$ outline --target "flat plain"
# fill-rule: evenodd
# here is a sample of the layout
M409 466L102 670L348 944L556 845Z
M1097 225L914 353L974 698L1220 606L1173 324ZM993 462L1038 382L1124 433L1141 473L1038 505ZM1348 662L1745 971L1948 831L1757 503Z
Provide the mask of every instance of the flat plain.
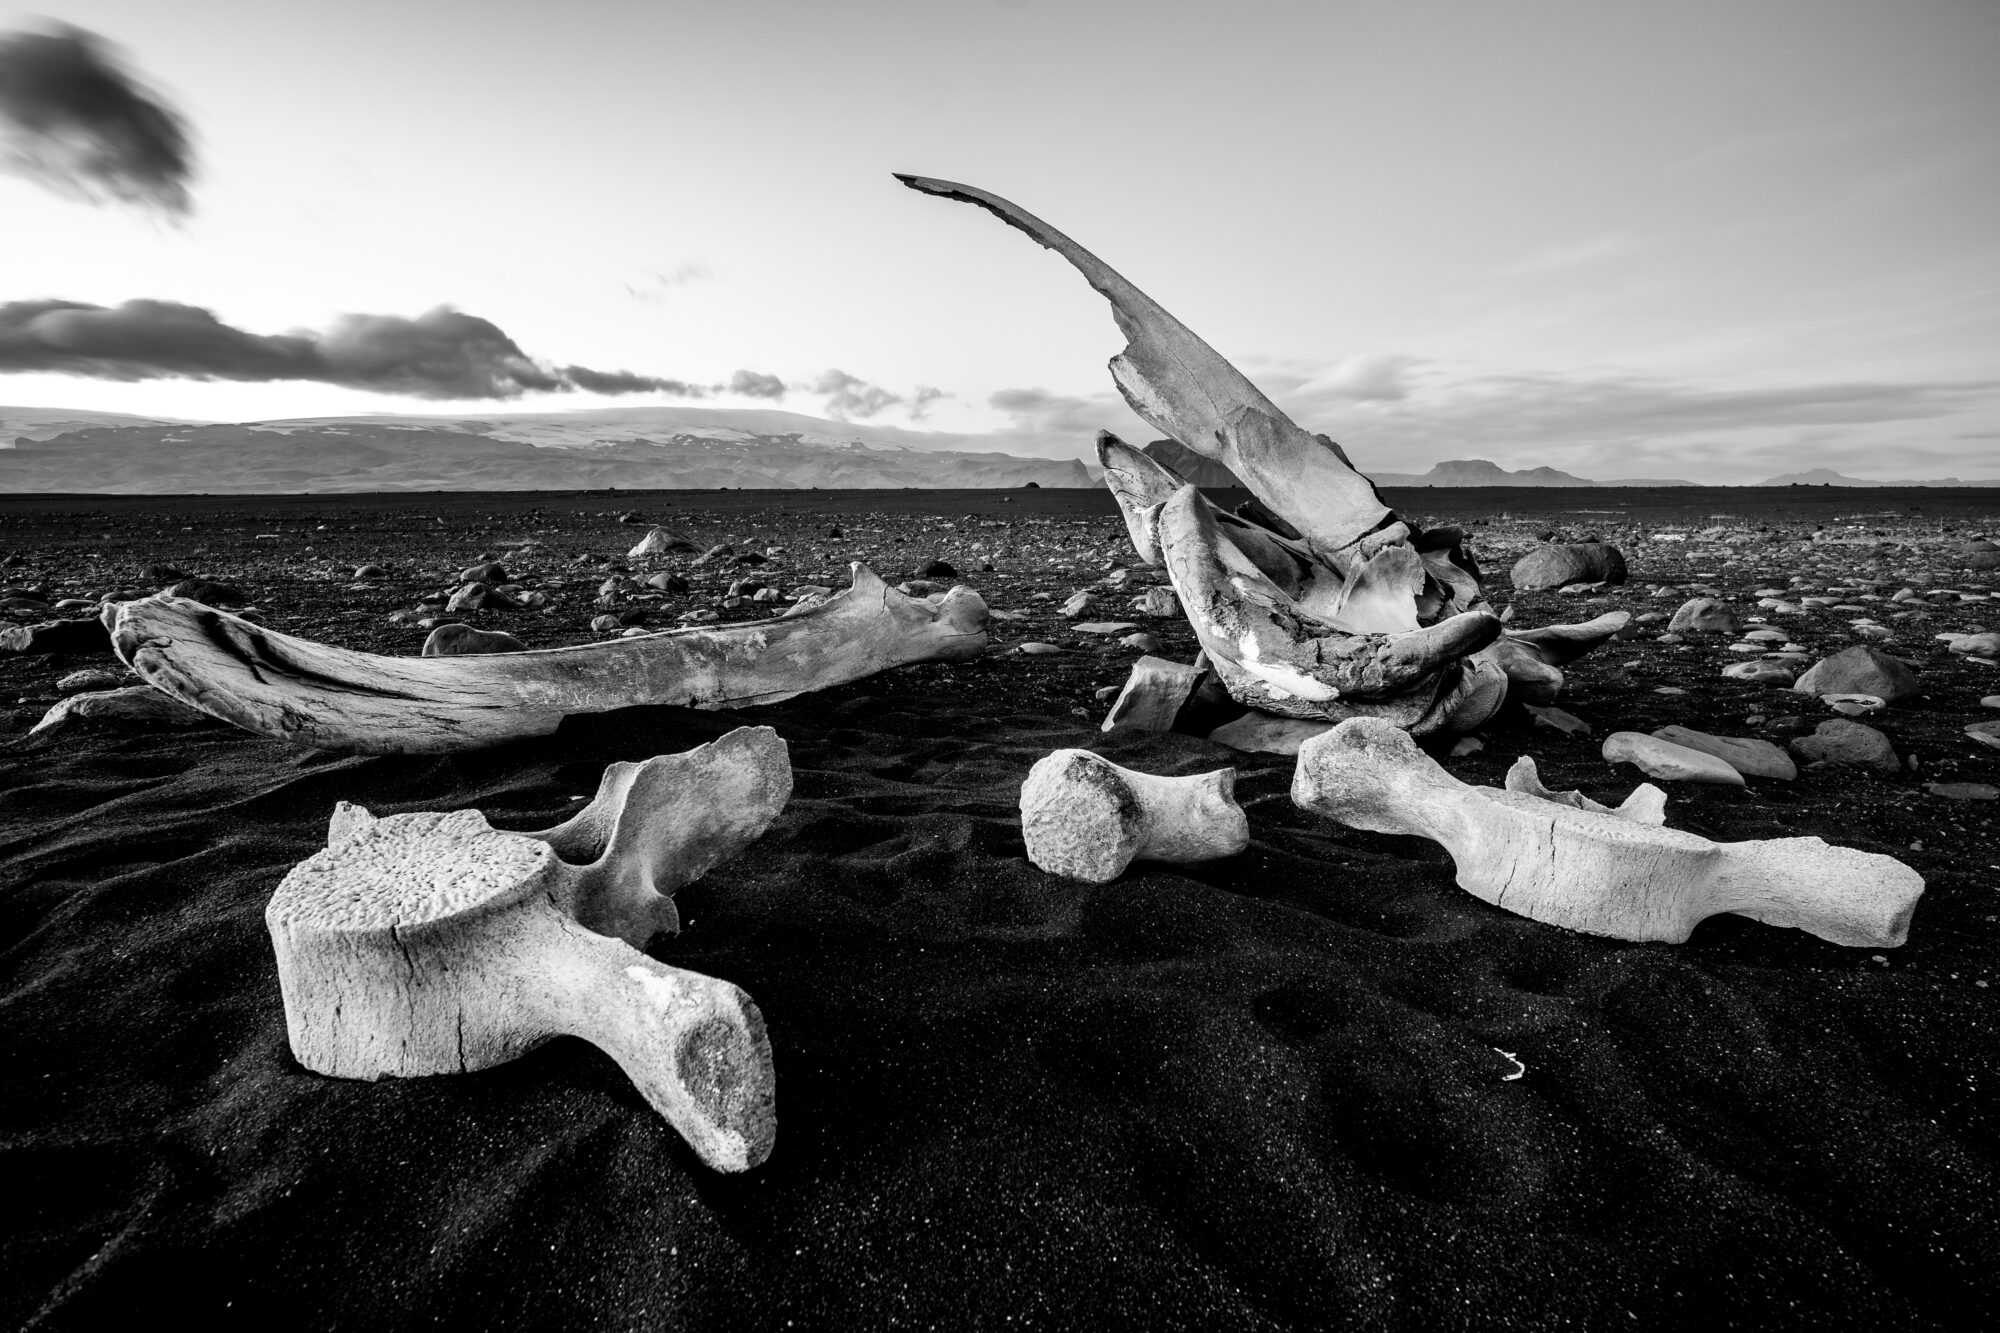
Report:
M1193 659L1191 628L1128 606L1165 574L1139 566L1104 490L440 493L281 497L0 497L0 573L15 590L86 603L192 576L234 587L273 629L380 653L415 654L463 568L494 560L537 606L446 615L543 647L592 641L606 579L616 613L642 629L769 614L752 587L842 586L851 560L888 578L971 582L999 613L987 657L901 670L772 706L724 714L652 707L571 720L555 737L454 757L338 756L299 750L226 727L25 737L77 669L119 666L109 655L0 657L0 1024L9 1059L0 1094L0 1320L81 1329L165 1307L226 1325L713 1328L1950 1328L2000 1296L2000 803L1934 794L2000 782L2000 752L1967 737L2000 673L1937 637L2000 628L1999 573L1954 564L1959 543L2000 531L2000 491L1784 489L1384 490L1406 517L1467 527L1493 599L1525 627L1714 596L1781 629L1812 658L1866 641L1912 664L1923 692L1872 717L1904 762L1895 774L1833 764L1736 789L1669 783L1668 825L1725 841L1807 834L1902 859L1928 881L1905 947L1858 951L1736 917L1712 918L1684 945L1639 945L1541 926L1471 898L1432 843L1340 828L1291 805L1289 758L1236 753L1194 734L1102 735L1097 724L1140 650L1076 631L1057 606L1095 587L1094 619L1141 621L1163 657ZM764 840L678 895L684 929L655 955L743 985L766 1014L778 1072L778 1148L741 1178L708 1173L600 1052L568 1038L483 1073L361 1084L309 1074L290 1057L262 909L285 870L320 847L336 800L384 812L475 808L516 829L560 820L609 762L690 748L742 724L773 725L791 746L796 795ZM1616 803L1642 778L1600 757L1606 733L1673 726L1787 742L1832 716L1815 696L1724 679L1732 635L1660 641L1661 621L1576 663L1558 704L1592 734L1556 731L1511 704L1448 769L1488 786L1529 753L1550 785ZM1103 887L1051 878L1026 862L1015 799L1030 764L1064 745L1169 775L1234 765L1253 840L1241 856L1189 867L1140 864ZM1629 581L1585 595L1512 592L1506 568L1535 543L1599 535L1625 552ZM656 523L728 555L625 556ZM1768 590L1838 599L1790 614L1757 608Z

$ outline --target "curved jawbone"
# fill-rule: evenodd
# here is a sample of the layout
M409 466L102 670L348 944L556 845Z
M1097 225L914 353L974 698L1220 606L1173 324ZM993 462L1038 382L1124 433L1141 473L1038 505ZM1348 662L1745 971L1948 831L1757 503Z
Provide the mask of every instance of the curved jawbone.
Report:
M570 647L481 656L395 657L359 652L283 634L192 601L163 594L117 605L109 617L114 652L150 685L209 714L259 734L327 750L366 753L438 753L474 749L554 732L564 717L646 704L722 709L769 704L915 662L968 660L985 652L987 606L974 590L960 586L934 599L913 599L891 588L865 566L854 564L852 586L808 611L776 619L675 630Z
M1496 707L1495 681L1504 695L1504 676L1476 665L1461 668L1461 660L1490 644L1502 631L1498 619L1480 612L1463 613L1428 627L1394 632L1345 632L1302 609L1225 536L1196 488L1185 487L1159 506L1157 529L1160 552L1199 640L1232 697L1247 706L1291 717L1338 719L1359 715L1383 716L1401 726L1430 730L1452 723L1461 709L1484 709L1480 721Z

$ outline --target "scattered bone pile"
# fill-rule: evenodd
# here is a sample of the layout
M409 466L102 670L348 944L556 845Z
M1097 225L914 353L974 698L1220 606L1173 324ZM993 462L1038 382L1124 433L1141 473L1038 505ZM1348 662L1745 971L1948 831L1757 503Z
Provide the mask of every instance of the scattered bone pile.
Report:
M1491 905L1552 926L1635 941L1683 942L1708 917L1728 912L1856 948L1902 945L1926 881L1900 859L1800 836L1721 842L1667 825L1667 794L1647 782L1616 806L1548 787L1525 755L1498 787L1462 782L1425 751L1473 756L1510 725L1692 790L1798 782L1803 772L1868 770L1954 802L2000 795L1954 770L2000 746L2000 723L1976 720L1929 760L1882 729L1919 698L1973 699L1964 682L2000 662L2000 637L1988 622L1992 545L1953 531L1900 541L1885 529L1651 528L1611 511L1572 532L1532 531L1506 514L1463 527L1395 513L1334 442L1299 428L1213 350L1089 252L1011 203L961 185L910 178L915 189L977 203L1058 252L1110 301L1128 344L1111 371L1134 409L1169 438L1142 449L1105 434L1096 445L1119 520L924 516L917 560L897 514L785 533L785 541L714 540L686 515L636 514L613 552L546 567L559 516L539 513L529 536L434 579L370 559L323 569L354 603L353 619L291 624L269 562L236 584L156 567L138 588L92 568L65 588L14 553L23 581L0 598L15 661L113 652L130 675L93 667L56 676L37 735L98 723L182 727L217 718L266 736L338 751L443 753L547 735L567 716L642 704L748 708L906 668L1019 672L1131 667L1124 683L1091 680L1112 737L1189 731L1240 751L1296 755L1290 798L1298 807L1352 829L1431 839L1449 852L1457 885ZM699 750L606 769L596 797L573 819L537 834L496 831L477 810L374 815L342 802L324 849L287 873L266 909L292 1052L308 1069L360 1080L475 1071L569 1033L599 1046L710 1167L739 1172L766 1160L775 1138L775 1071L762 1014L741 989L642 952L680 923L670 895L763 835L792 791L786 747L771 728L743 728ZM1139 862L1200 863L1241 856L1253 842L1232 769L1160 776L1066 747L1034 764L1019 792L1024 853L1051 875L1102 885ZM1729 699L1749 737L1644 717L1692 669ZM1598 666L1601 694L1624 701L1602 742L1569 687L1585 655L1615 643L1640 656ZM393 656L338 642L356 620L403 635ZM1193 484L1240 479L1254 501L1226 510ZM247 535L260 552L335 540L281 531ZM1508 564L1512 601L1496 607L1480 568ZM1750 600L1715 585L1757 582Z

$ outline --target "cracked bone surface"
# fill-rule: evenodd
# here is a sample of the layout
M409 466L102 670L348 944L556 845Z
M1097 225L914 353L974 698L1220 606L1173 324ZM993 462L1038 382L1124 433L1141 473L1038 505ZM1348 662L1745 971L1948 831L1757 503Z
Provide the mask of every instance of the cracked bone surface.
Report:
M767 1158L775 1135L774 1074L763 1018L749 996L728 982L660 963L632 946L658 921L659 887L685 883L755 838L776 814L791 783L783 745L769 729L744 729L691 754L613 766L591 808L544 835L496 831L478 811L375 816L342 802L331 823L327 848L288 872L267 908L291 1048L301 1064L322 1074L357 1079L467 1072L502 1064L559 1035L576 1035L605 1051L709 1166L742 1171ZM602 855L591 865L569 865L559 851L602 846ZM626 935L617 938L583 924L594 915ZM752 809L740 813L721 808L748 796Z
M1799 928L1836 944L1883 948L1903 944L1924 882L1914 870L1891 857L1830 845L1812 836L1724 844L1647 823L1637 794L1618 812L1578 807L1538 788L1505 791L1464 785L1424 754L1406 734L1377 720L1356 718L1303 745L1291 791L1297 805L1362 830L1427 837L1445 846L1457 866L1457 884L1489 903L1545 923L1629 940L1683 942L1702 919L1730 911L1776 926Z
M1445 720L1468 729L1481 723L1501 701L1490 686L1505 683L1497 667L1460 661L1491 643L1502 632L1499 619L1479 611L1467 612L1419 629L1413 612L1389 598L1362 597L1368 629L1348 632L1303 610L1225 538L1197 489L1186 486L1161 506L1157 525L1161 551L1195 633L1232 697L1252 707L1290 717L1339 719L1381 710L1400 725L1428 731ZM1422 572L1408 567L1414 553L1385 548L1343 591L1351 602L1357 590L1398 581L1405 590ZM1472 717L1464 706L1482 671L1491 678L1476 701L1484 712Z
M1035 763L1023 785L1020 800L1024 838L1030 862L1047 872L1094 883L1114 880L1134 860L1194 862L1236 855L1248 845L1248 820L1234 799L1234 768L1180 777L1166 777L1131 771L1086 750L1065 748Z
M481 656L393 657L357 652L278 633L196 602L164 594L117 605L106 612L115 652L148 684L196 708L259 734L323 749L368 753L434 753L473 749L553 732L565 716L661 703L716 710L767 704L916 662L963 660L979 656L987 645L985 602L971 588L957 587L935 600L908 598L856 563L852 586L809 611L777 619L675 630L572 647Z

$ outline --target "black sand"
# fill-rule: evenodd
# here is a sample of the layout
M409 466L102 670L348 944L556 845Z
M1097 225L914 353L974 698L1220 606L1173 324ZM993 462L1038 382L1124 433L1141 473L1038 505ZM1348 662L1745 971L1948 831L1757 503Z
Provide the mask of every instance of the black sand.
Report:
M1681 946L1633 945L1537 925L1470 898L1432 843L1342 830L1291 806L1289 760L1237 755L1195 737L1101 738L1091 687L1121 680L1132 653L1080 645L1045 608L1003 634L1062 642L1063 654L919 668L736 715L653 708L573 721L556 740L449 758L320 756L236 732L81 733L0 756L0 1321L29 1328L98 1329L161 1316L225 1327L1433 1329L1978 1327L2000 1301L2000 851L1991 806L1926 796L1926 777L1992 782L1996 765L1952 736L2000 684L1923 640L1989 609L1945 613L1898 645L1927 657L1925 698L1882 725L1930 770L1899 779L1826 769L1736 792L1674 787L1668 823L1722 840L1804 833L1905 858L1929 880L1907 947L1878 955L1723 916ZM768 1019L778 1071L779 1142L768 1164L740 1178L709 1173L598 1051L569 1039L482 1074L363 1084L306 1073L289 1056L262 907L286 869L318 848L336 799L382 812L477 807L508 828L559 820L609 762L691 747L742 724L772 724L791 743L797 794L770 836L678 896L686 929L656 956L745 986ZM375 558L438 576L526 532L532 503L563 519L541 567L574 549L618 553L643 531L600 516L629 506L717 540L761 514L793 548L783 584L815 575L803 536L873 514L885 576L942 553L1004 608L1085 585L1122 540L1101 493L797 494L755 497L414 497L4 502L5 547L58 581L87 566L108 586L158 559L269 591L274 625L385 651L413 652L422 634L381 626L392 597L348 619L339 584L306 567ZM1181 869L1142 865L1102 888L1052 879L1025 862L1014 801L1031 762L1069 744L1157 773L1237 765L1254 843L1240 858ZM1718 680L1719 652L1610 645L1577 669L1561 704L1607 730L1675 723L1746 735L1776 695ZM1748 511L1744 492L1656 493L1660 514L1567 515L1605 492L1393 494L1406 511L1581 529ZM1638 779L1574 740L1510 719L1453 772L1493 784L1517 753L1535 754L1549 783L1617 799ZM986 575L932 515L1084 518L1060 533L1026 532ZM1606 603L1647 610L1646 582L1692 582L1688 552L1628 546L1634 583ZM81 661L0 664L17 734L46 708L46 678ZM383 526L315 537L312 557L254 545L274 518ZM543 643L588 637L563 615L474 618ZM1997 502L1932 492L1902 504L1898 531L1953 521L1907 506ZM1520 598L1522 624L1596 614L1548 594ZM1753 511L1797 544L1823 515ZM1767 575L1752 567L1711 580L1740 605ZM1846 495L1837 515L1891 509L1882 495ZM1193 652L1181 626L1162 631L1168 656Z

